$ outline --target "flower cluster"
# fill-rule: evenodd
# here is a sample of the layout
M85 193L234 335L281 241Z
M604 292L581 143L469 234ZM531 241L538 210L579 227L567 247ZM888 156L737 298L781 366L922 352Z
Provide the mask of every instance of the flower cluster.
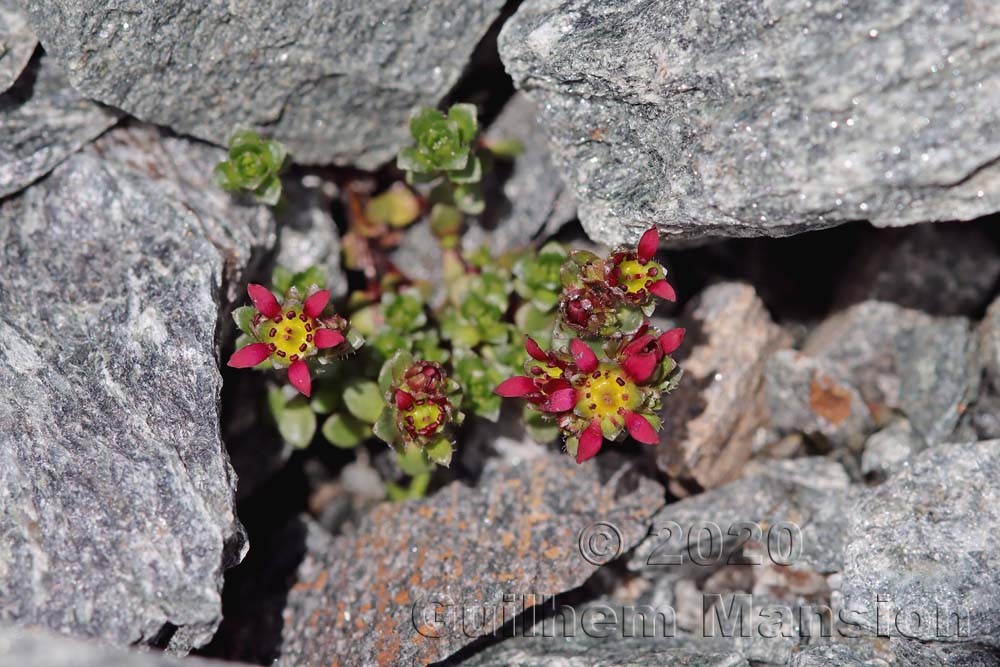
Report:
M462 423L464 415L459 408L462 398L460 385L447 375L440 363L415 359L409 352L400 351L382 367L379 377L379 387L383 393L386 404L373 429L375 435L392 446L401 454L417 449L422 451L428 461L445 466L450 464L453 451L451 435L452 428Z
M257 133L250 131L238 131L232 137L229 144L228 158L215 166L213 176L220 187L229 192L247 191L254 195L260 202L273 206L279 201L282 189L280 174L285 167L287 151L283 145L276 141L262 139Z
M671 355L681 344L685 330L677 328L662 334L645 324L629 338L609 340L602 347L599 354L581 339L572 339L568 353L544 350L532 339L528 339L526 349L531 359L524 365L525 375L508 378L496 390L500 396L525 398L531 407L556 423L566 438L566 448L580 463L595 456L601 448L604 440L620 441L628 434L641 443L657 445L662 395L673 389L680 377Z
M245 307L234 312L238 324L246 336L252 339L235 351L227 363L231 368L253 368L269 360L274 369L287 369L289 383L304 396L309 397L312 391L312 381L308 363L312 358L322 364L350 349L345 333L348 323L329 308L330 292L314 287L303 296L296 287L290 288L281 303L267 287L257 284L249 284L247 290L253 304L252 308Z
M568 343L563 347L546 351L531 337L525 345L530 358L524 365L525 375L510 377L496 387L499 396L523 398L533 415L556 426L565 438L567 450L581 463L597 454L604 440L620 441L628 434L641 443L657 444L662 396L675 388L681 373L670 355L680 346L685 330L678 328L660 334L649 322L657 297L673 301L676 297L673 289L665 279L665 268L654 259L659 243L656 228L644 232L636 248L618 247L605 259L584 251L572 252L558 270L562 288L556 299L553 287L555 256L542 262L543 252L528 269L518 271L519 292L531 296L533 308L558 305L559 316L552 337L553 344Z
M634 333L653 312L656 296L671 302L676 299L674 289L665 279L666 272L663 266L654 260L659 242L656 227L644 232L636 249L624 247L617 248L605 259L587 251L577 251L570 254L569 260L562 265L561 275L563 288L559 300L560 324L573 335L589 338L607 338Z

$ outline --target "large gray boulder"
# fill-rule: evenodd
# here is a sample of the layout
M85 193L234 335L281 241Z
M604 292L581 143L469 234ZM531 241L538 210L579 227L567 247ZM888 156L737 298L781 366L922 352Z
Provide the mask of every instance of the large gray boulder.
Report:
M0 197L14 193L47 174L70 155L103 133L118 121L118 113L84 98L70 86L59 66L49 57L43 55L22 72L16 84L0 96Z
M935 220L968 219L1000 210L1000 78L994 53L1000 38L1000 14L992 2L875 0L869 2L721 0L694 3L683 0L527 0L502 30L499 41L501 55L516 84L540 104L553 143L555 159L577 196L581 221L593 239L612 244L637 239L642 230L656 224L670 237L781 236L866 218L881 227Z
M412 107L437 104L456 82L476 44L499 13L504 0L452 0L429 3L416 0L321 0L305 3L271 0L237 3L192 3L181 0L139 0L124 8L99 0L36 0L28 4L32 25L46 51L60 60L72 82L84 95L124 110L138 117L221 145L237 126L257 129L286 143L297 161L304 163L351 163L370 169L390 159L408 140L407 120Z
M996 539L1000 519L1000 440L971 443L953 443L926 450L910 461L910 465L847 510L850 521L843 584L845 607L855 613L854 619L866 630L885 635L928 641L979 643L995 647L1000 645L1000 555Z
M44 631L5 628L0 631L0 667L224 667L240 667L240 663L210 661L192 658L181 659L157 652L131 651L107 646L99 643L80 640Z
M29 26L26 14L15 0L0 0L0 94L9 89L28 63L37 45L37 39Z
M520 610L582 585L608 558L625 552L642 539L652 513L663 504L663 487L638 473L636 467L615 456L602 457L596 466L578 465L564 453L550 450L516 464L493 458L473 489L458 481L417 502L379 504L360 523L355 532L329 541L306 540L307 550L285 605L280 665L289 667L307 664L394 665L424 664L446 658L480 636L489 635ZM601 521L589 534L609 530L593 540L594 548L583 551L581 533ZM617 538L614 548L606 541Z
M0 204L0 383L5 387L0 413L0 621L102 639L116 645L147 644L182 652L208 642L221 618L222 571L241 560L246 548L244 532L234 513L234 476L220 438L217 342L221 312L240 291L239 282L258 249L274 243L273 219L259 207L241 207L209 184L210 170L222 151L179 139L164 139L153 129L117 130L63 164L45 180Z

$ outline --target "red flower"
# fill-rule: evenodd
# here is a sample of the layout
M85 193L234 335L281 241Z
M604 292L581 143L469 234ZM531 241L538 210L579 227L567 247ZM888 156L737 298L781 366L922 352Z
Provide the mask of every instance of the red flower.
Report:
M676 294L673 288L665 279L666 272L663 266L653 260L658 248L659 241L657 229L653 227L642 235L636 250L620 248L613 252L606 265L606 281L624 300L637 305L648 304L654 295L669 301L676 301Z
M525 366L528 375L509 378L500 384L495 391L499 396L522 398L527 400L543 412L550 413L559 413L571 410L575 403L575 392L568 378L573 374L572 364L568 359L553 352L543 351L533 339L528 337L525 344L526 350L533 361L527 362Z
M608 321L614 310L610 295L597 286L566 287L561 296L559 306L563 321L571 328L583 334L590 335L597 335Z
M298 391L307 396L311 395L311 378L306 359L317 355L321 351L335 348L346 342L343 333L336 327L343 321L336 317L323 318L322 314L329 302L330 294L327 290L318 290L302 302L294 292L281 305L270 290L260 284L249 284L247 290L256 311L250 321L251 333L257 341L235 351L226 365L236 368L246 368L255 366L269 359L275 367L287 367L289 381Z
M532 360L526 363L526 375L508 378L495 390L500 396L525 398L535 408L555 421L567 438L567 446L581 463L599 453L605 439L620 440L627 433L640 443L658 444L659 414L661 393L670 388L670 378L675 366L671 360L665 360L683 341L684 329L675 329L662 334L651 329L646 321L630 339L607 342L600 355L581 339L571 340L569 355L543 351L530 337L525 345Z

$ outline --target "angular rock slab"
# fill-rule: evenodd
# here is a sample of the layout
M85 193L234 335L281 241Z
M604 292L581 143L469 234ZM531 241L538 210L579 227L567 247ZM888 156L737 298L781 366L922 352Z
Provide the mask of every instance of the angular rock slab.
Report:
M756 462L748 466L745 477L725 485L665 506L654 517L650 534L635 550L628 562L629 568L651 578L659 574L694 571L698 578L726 564L728 557L712 558L701 556L717 553L719 534L730 547L746 537L741 531L740 525L749 522L761 526L761 534L751 538L753 542L767 544L771 526L782 522L794 524L801 530L792 545L797 550L773 555L780 560L786 556L798 567L807 567L820 573L839 572L843 566L843 552L847 529L847 519L842 507L855 491L842 464L817 457L782 461ZM772 547L783 537L782 529L774 533ZM719 528L713 537L714 528L699 530L708 521ZM690 551L700 554L693 560ZM673 564L680 557L682 563Z
M721 283L708 288L688 307L680 322L688 330L679 362L685 373L677 390L664 399L663 428L657 454L657 466L671 476L692 480L707 489L737 477L741 467L751 456L754 433L767 421L767 407L763 389L765 364L772 352L791 345L791 337L772 320L765 306L751 286L741 283Z
M1000 440L952 444L931 448L916 456L905 469L855 503L848 512L850 525L843 582L846 609L857 610L856 620L866 629L885 635L937 642L976 642L995 647L1000 645L1000 553L996 537L1000 527ZM961 616L961 635L956 628L956 613Z
M220 667L224 665L239 667L242 663L224 663L193 658L181 659L155 652L128 651L38 630L4 629L0 631L0 667Z
M487 466L475 489L457 482L418 502L381 504L362 522L355 534L336 538L328 550L308 554L299 570L299 583L289 592L280 665L320 664L367 665L423 664L443 659L480 635L493 632L492 620L481 628L483 611L510 620L526 602L528 607L558 593L578 587L598 568L581 555L579 533L599 520L614 525L620 531L622 549L628 549L644 536L650 515L663 503L663 489L611 455L595 466L577 465L570 457L552 451L545 456L514 466L494 462ZM462 607L470 608L464 625Z
M219 374L215 340L221 312L256 244L274 243L271 216L257 208L240 208L208 188L211 165L221 151L178 140L160 140L155 132L139 130L115 131L104 143L70 159L48 178L0 205L0 381L7 389L0 404L0 621L98 638L114 644L167 645L178 653L208 642L220 620L222 571L243 557L246 539L233 511L234 478L219 433Z
M865 218L878 226L973 218L1000 210L1000 76L995 52L1000 41L1000 13L990 2L891 0L844 4L835 2L715 0L694 4L681 0L527 0L499 36L500 53L514 81L544 108L543 118L553 142L554 158L577 196L581 221L592 238L611 245L637 239L643 230L657 223L665 236L684 239L717 236L782 236Z
M812 332L802 348L805 353L831 363L841 376L853 384L876 414L896 409L904 414L928 444L939 444L948 440L969 404L978 394L981 370L977 339L968 320L961 317L934 317L922 312L883 302L866 301L831 316Z
M651 640L625 641L613 638L600 642L583 643L561 637L554 637L546 640L530 640L522 638L515 638L488 649L461 663L462 667L492 667L498 665L509 667L661 667L665 665L672 667L749 667L749 663L739 654L699 647L697 642L689 642L679 647L671 645L662 646Z
M32 24L46 51L60 60L75 87L85 95L124 110L141 119L223 145L237 126L256 129L286 143L298 163L351 163L371 169L391 158L409 140L407 121L412 107L437 104L458 78L474 48L503 7L503 0L450 0L446 2L325 0L303 4L278 0L244 3L189 3L182 0L139 0L123 11L100 0L32 0L29 8Z
M15 85L0 96L0 197L14 193L45 175L73 153L100 135L117 122L120 114L83 98L70 86L60 68L50 57L42 55L22 74Z
M26 14L14 0L0 0L0 95L9 89L27 65L37 45L37 39L29 26Z
M769 360L765 369L765 388L771 425L782 433L801 432L822 438L834 446L860 450L866 436L875 428L868 407L859 393L850 383L839 377L829 362L823 362L793 350L779 350Z

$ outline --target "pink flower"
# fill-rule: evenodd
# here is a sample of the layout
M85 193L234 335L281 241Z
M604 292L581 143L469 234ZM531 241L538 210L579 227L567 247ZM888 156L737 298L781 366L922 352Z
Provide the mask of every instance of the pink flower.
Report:
M665 279L666 271L662 265L653 260L659 245L658 230L654 227L643 233L636 250L620 248L613 252L606 265L606 281L624 300L637 305L648 304L654 295L668 301L676 301L676 294L673 288Z
M249 284L247 290L256 311L250 321L251 334L256 341L236 350L227 363L232 368L247 368L256 366L269 359L276 368L287 367L289 382L306 397L311 395L311 374L306 360L324 351L338 348L346 342L342 332L343 320L335 315L324 317L331 294L326 290L315 291L302 302L294 291L280 304L272 292L261 284Z

